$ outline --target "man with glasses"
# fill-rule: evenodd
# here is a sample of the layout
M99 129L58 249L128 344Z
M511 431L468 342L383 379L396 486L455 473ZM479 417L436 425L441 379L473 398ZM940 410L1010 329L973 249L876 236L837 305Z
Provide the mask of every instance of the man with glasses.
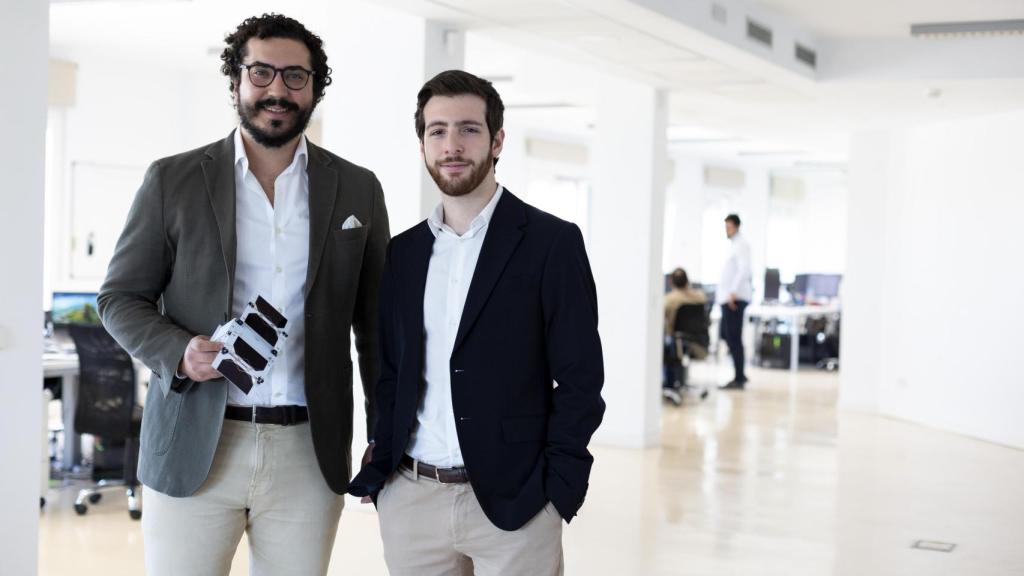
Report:
M139 476L145 487L143 529L148 574L227 574L243 532L248 535L251 574L326 574L349 476L353 415L350 330L354 332L370 430L375 412L372 389L377 380L377 292L390 230L382 190L374 174L319 148L302 135L331 78L321 40L297 21L274 14L246 19L226 40L221 71L227 76L241 126L222 141L153 163L137 195L99 295L99 309L107 329L132 354L153 369L142 428ZM221 346L208 337L223 322L237 317L260 295L284 315L288 337L267 377L247 392L228 382L211 366Z

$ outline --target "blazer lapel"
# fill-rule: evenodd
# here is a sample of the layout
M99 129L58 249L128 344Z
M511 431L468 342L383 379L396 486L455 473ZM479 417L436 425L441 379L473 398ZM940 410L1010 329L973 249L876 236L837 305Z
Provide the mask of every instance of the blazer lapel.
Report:
M483 308L508 261L523 236L522 228L526 223L526 213L523 203L506 189L500 198L490 221L477 263L463 311L453 350L457 350L472 327Z
M410 345L408 349L412 351L417 359L415 373L422 375L425 325L424 320L424 302L425 288L433 244L435 239L426 221L420 223L414 231L413 238L410 248L407 264L401 264L408 272L408 289L401 289L406 296L404 303L404 312L408 321L404 322L407 341ZM405 277L404 273L399 277Z
M337 197L338 179L337 171L329 167L331 161L330 157L313 144L307 141L308 157L309 162L307 169L309 184L309 232L310 236L309 257L304 292L304 296L308 296L316 277L327 239Z
M221 249L228 279L227 310L231 311L236 261L236 242L234 156L234 132L227 138L210 146L205 152L207 158L201 162L207 192L219 231Z

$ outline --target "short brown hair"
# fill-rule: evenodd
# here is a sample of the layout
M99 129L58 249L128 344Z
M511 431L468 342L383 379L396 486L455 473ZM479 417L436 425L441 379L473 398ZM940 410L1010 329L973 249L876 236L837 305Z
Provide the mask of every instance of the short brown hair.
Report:
M447 96L474 95L483 99L485 103L485 118L492 142L503 125L504 104L491 82L461 70L448 70L438 74L424 84L417 96L417 106L415 114L415 127L418 139L422 142L424 138L425 128L425 122L423 111L428 101L434 96Z

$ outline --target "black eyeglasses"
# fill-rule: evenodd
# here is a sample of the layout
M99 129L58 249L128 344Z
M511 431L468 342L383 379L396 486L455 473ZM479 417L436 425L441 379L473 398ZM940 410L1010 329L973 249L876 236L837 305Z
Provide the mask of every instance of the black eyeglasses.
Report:
M253 64L241 64L238 68L247 69L250 82L255 86L262 88L271 85L279 72L286 86L292 90L301 90L308 84L310 77L315 73L300 66L290 66L283 68L278 68L262 63Z

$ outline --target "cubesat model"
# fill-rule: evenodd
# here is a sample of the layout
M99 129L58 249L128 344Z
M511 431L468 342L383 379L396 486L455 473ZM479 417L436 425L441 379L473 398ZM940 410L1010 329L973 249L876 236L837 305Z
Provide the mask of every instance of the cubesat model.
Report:
M248 395L254 384L261 384L269 373L288 335L284 330L287 323L286 317L262 297L257 296L254 302L248 302L244 311L240 318L233 319L217 328L210 340L222 343L222 348L212 364L213 368Z

